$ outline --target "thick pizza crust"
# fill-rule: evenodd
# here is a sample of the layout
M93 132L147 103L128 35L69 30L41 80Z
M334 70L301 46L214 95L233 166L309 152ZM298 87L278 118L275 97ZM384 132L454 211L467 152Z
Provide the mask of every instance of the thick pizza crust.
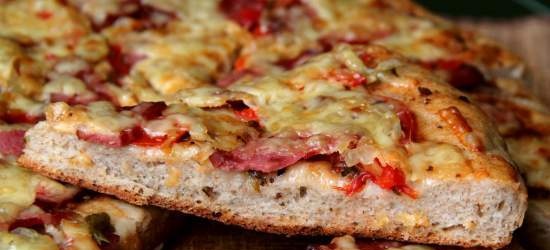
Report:
M149 163L129 164L124 167L113 163L125 159L131 163L134 156L128 151L118 151L81 141L73 137L53 132L44 124L40 124L29 134L48 139L29 141L26 154L19 160L26 166L45 175L98 191L108 193L132 203L155 205L257 230L287 234L351 234L367 237L380 237L418 242L470 246L480 245L497 247L506 245L510 241L512 230L521 224L526 199L522 185L512 185L491 179L462 181L444 181L432 180L413 186L422 194L417 200L387 192L371 185L355 196L347 197L337 190L321 187L318 180L301 183L308 190L304 195L296 184L296 179L289 182L284 176L275 177L273 182L260 187L260 191L256 191L250 185L251 178L245 174L228 172L214 169L203 171L191 162L182 162L172 167L178 168L182 174L178 185L170 187L164 181L170 176L164 163ZM74 153L90 155L94 166L77 165L67 160ZM41 153L47 150L57 156L51 158ZM212 187L211 195L204 191L204 187ZM55 149L64 144L61 151Z

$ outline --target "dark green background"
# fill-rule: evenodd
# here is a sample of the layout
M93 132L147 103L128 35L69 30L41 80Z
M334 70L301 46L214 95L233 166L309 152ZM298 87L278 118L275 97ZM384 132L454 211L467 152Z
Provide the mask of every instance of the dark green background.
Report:
M451 16L491 17L496 18L504 18L517 17L535 14L541 14L550 15L550 0L417 0L415 1L439 14Z

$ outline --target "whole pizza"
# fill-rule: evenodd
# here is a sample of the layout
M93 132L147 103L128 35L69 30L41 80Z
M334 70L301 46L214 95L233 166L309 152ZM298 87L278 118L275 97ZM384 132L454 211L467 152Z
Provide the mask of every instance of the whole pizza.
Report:
M512 241L512 233L522 225L530 196L525 232L542 231L550 185L550 110L527 91L524 62L484 37L460 29L409 1L357 0L213 0L202 1L98 0L0 0L0 152L2 161L0 190L0 204L0 228L0 247L42 246L46 249L149 249L161 242L178 215L147 206L152 205L260 231L289 235L351 235L389 240L385 243L367 242L367 249L410 249L391 240L462 247L504 247ZM313 249L340 249L357 244L348 236Z

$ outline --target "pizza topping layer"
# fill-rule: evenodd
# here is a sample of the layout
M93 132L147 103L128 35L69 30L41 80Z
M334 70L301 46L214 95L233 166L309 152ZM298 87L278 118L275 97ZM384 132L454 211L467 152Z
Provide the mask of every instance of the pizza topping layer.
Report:
M215 87L194 88L180 94L168 105L160 103L143 103L135 107L117 108L104 102L91 102L87 107L81 106L70 107L61 103L51 105L46 112L48 122L58 131L75 134L81 140L112 147L148 147L170 157L192 159L201 163L208 162L214 167L228 171L249 171L269 173L284 169L291 169L303 162L328 161L335 172L347 173L343 178L347 182L331 187L348 195L359 193L368 183L414 198L422 195L415 191L411 182L434 178L469 178L473 176L491 176L497 178L511 178L506 168L481 169L477 163L470 166L470 162L492 161L492 156L486 154L485 147L496 147L476 132L479 124L471 125L461 110L472 113L470 104L459 99L460 94L445 89L445 85L435 82L438 78L424 78L422 69L380 47L370 47L339 45L331 52L314 56L289 70L253 79L241 79L223 89ZM418 148L427 148L431 156L453 156L430 161L419 152ZM427 133L422 127L428 120L435 127ZM433 100L429 107L423 100L411 99L416 96ZM455 174L458 168L467 168L462 175ZM446 137L441 133L449 133L457 139ZM195 153L186 153L192 146ZM244 66L238 62L237 70ZM470 152L462 152L463 147Z
M406 183L405 175L401 169L393 167L389 165L383 165L378 158L375 158L373 165L375 165L374 168L380 168L381 172L378 176L367 170L356 175L353 179L351 183L345 186L336 188L343 191L348 195L353 195L353 194L361 191L365 186L368 180L376 184L381 188L391 190L397 193L402 193L407 195L413 198L415 198L419 195L409 186Z

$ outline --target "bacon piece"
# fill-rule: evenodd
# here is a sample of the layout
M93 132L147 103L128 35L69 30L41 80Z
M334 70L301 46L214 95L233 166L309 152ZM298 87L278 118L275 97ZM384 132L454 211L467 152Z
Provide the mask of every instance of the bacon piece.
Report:
M135 127L132 131L132 139L126 143L130 144L143 147L153 147L163 145L165 141L166 141L168 137L167 135L157 136L151 136L146 133L141 127Z
M151 120L156 119L162 116L162 112L167 109L167 105L163 102L145 102L131 108L131 111L138 114L142 117L147 120Z
M450 126L454 134L458 137L462 144L466 146L471 150L477 152L482 151L484 147L482 143L478 137L474 133L473 135L473 130L458 108L452 106L438 111L438 115Z
M128 134L132 134L131 133L127 133L127 130L122 130L124 131L117 135L109 135L90 133L81 130L77 130L76 133L77 137L81 140L87 141L93 143L100 144L111 147L120 147L124 146L128 144L127 140Z
M365 187L368 180L369 180L384 189L392 190L398 193L402 193L407 195L412 198L417 198L418 194L409 186L406 184L406 180L405 175L401 169L392 166L388 164L383 165L378 158L375 158L373 164L377 167L382 169L381 174L377 176L372 173L368 171L364 171L355 176L350 184L342 187L337 187L335 188L342 191L349 196L359 192Z
M90 68L86 68L86 69L81 70L75 74L75 77L81 80L89 86L93 91L93 86L102 84L106 81L104 79L91 69Z
M410 143L416 141L417 137L418 126L416 120L416 118L413 112L409 109L404 106L400 106L400 107L397 111L397 115L400 121L400 125L403 132L402 136L399 141L403 144Z
M17 156L21 155L25 144L24 139L25 130L11 130L9 131L0 131L0 154L5 155L10 155Z
M96 97L87 99L94 101L103 100L108 101L117 106L119 106L118 100L116 95L110 90L106 84L106 79L103 79L100 75L89 68L79 71L74 75L85 83L86 83L87 89L95 93ZM68 101L72 101L77 102L74 104L86 104L88 100L81 98L77 100L70 100L70 96ZM64 98L59 96L58 98Z
M0 119L9 124L23 123L28 124L34 124L44 119L44 115L43 114L37 115L31 115L19 110L9 110L1 116Z
M31 206L20 213L15 221L12 222L9 226L9 231L19 227L22 227L38 229L43 229L44 225L48 224L52 224L54 221L51 214L44 211L36 206Z
M231 19L236 22L244 28L251 31L259 28L262 12L267 5L267 0L223 0L218 4L221 11Z
M93 143L105 145L105 146L117 148L129 145L134 145L142 147L156 147L165 145L169 145L178 141L182 138L185 137L188 131L184 128L181 128L176 134L172 135L151 136L140 126L134 126L134 127L125 129L115 135L109 135L90 133L81 130L77 130L76 134L79 139Z
M277 9L287 9L296 5L301 4L301 0L278 0L274 1L260 0L222 0L219 4L219 9L229 18L236 22L241 26L249 31L256 36L260 36L273 33L288 27L291 26L287 17L288 13L287 11L278 12ZM305 14L309 14L307 10Z
M388 97L379 97L386 103L391 105L399 119L402 132L403 132L400 139L400 143L405 144L418 141L419 137L418 132L418 126L414 112L407 107L404 103L396 99Z
M118 82L125 76L129 74L130 71L134 64L145 58L145 56L143 55L129 53L125 53L121 45L115 45L110 45L110 49L108 57L108 61L113 68L114 72L114 79Z
M39 217L31 217L23 219L18 219L9 225L8 230L10 231L20 227L36 229L42 229L45 224L49 224L51 223L48 223L48 219L49 218L44 216L43 218Z
M487 82L481 72L477 68L459 60L450 60L442 59L432 62L428 62L423 64L426 68L443 70L447 73L448 77L447 81L453 86L459 89L464 90L470 90L475 87L486 83Z
M224 151L217 151L210 156L210 160L215 167L226 170L233 171L244 171L253 170L267 173L276 171L287 167L303 159L320 154L329 154L335 152L336 148L332 147L334 139L328 136L319 135L308 137L277 137L263 138L251 141L245 145L230 152Z
M59 225L62 219L70 219L75 217L75 213L70 211L64 210L56 210L49 212L45 211L35 204L34 204L19 214L17 219L10 224L8 228L12 230L19 227L32 228L41 231L44 229L44 225Z
M86 132L81 130L77 130L76 134L79 139L86 141L111 147L120 147L125 146L136 140L137 140L136 135L143 134L143 128L135 126L137 127L128 128L123 130L115 135L110 135L91 133Z

